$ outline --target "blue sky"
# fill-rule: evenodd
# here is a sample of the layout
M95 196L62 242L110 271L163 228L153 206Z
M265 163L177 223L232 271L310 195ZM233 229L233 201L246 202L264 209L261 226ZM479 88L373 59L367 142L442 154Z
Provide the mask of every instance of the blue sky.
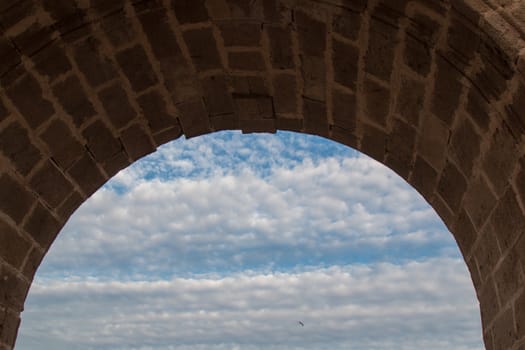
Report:
M384 166L347 147L317 137L284 132L273 135L223 132L187 140L175 140L121 172L83 204L67 223L41 265L26 304L16 349L135 349L140 350L195 349L451 349L482 349L479 309L468 273L453 239L436 214L410 186Z

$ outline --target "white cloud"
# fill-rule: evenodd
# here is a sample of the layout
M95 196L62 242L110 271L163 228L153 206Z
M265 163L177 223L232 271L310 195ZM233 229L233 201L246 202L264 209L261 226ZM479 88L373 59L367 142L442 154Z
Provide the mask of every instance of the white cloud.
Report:
M181 278L153 281L43 281L35 283L31 291L31 302L23 315L22 340L17 350L30 349L32 345L54 339L54 349L182 349L189 347L203 349L235 348L273 349L316 349L320 347L336 349L390 349L392 344L398 349L480 349L479 316L471 282L466 276L464 263L457 259L441 258L398 265L386 263L312 269L305 271L269 274L241 273L226 277ZM305 323L304 327L297 325L298 319Z

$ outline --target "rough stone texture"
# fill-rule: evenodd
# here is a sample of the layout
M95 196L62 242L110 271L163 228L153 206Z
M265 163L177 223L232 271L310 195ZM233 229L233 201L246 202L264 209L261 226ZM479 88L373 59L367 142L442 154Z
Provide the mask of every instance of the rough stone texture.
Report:
M519 1L471 0L322 1L231 1L213 0L155 1L122 0L60 1L44 0L0 5L0 155L0 241L0 349L13 349L25 297L34 273L63 224L82 202L114 174L164 143L182 136L191 137L230 128L247 132L274 132L278 129L320 135L355 148L384 163L412 184L436 210L453 234L468 266L480 303L486 349L520 349L525 343L525 213L525 8Z

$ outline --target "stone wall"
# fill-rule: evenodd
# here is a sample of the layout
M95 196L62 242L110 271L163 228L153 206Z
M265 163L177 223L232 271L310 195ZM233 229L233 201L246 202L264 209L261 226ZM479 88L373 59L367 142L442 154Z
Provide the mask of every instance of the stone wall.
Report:
M399 174L426 198L452 232L469 268L479 301L486 349L525 349L525 170L523 137L525 130L525 2L518 0L131 0L0 0L0 350L13 349L24 301L39 263L72 212L114 174L162 144L184 135L190 137L227 129L255 132L295 131L323 136L367 153Z

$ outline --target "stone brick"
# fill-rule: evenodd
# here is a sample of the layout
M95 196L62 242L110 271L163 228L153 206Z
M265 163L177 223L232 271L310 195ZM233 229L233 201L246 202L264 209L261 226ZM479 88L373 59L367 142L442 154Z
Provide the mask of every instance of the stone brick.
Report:
M480 307L482 323L485 325L487 325L492 322L500 309L496 292L493 280L489 279L483 286L480 291L478 295L480 302Z
M276 114L283 113L297 113L297 102L296 79L295 75L282 74L278 74L273 76L274 94L274 105Z
M398 119L394 119L392 129L387 141L387 155L386 164L399 175L405 179L407 179L412 166L412 160L415 146L416 132L411 126Z
M419 139L418 148L418 154L422 155L435 169L441 169L444 163L447 145L448 145L449 131L446 125L439 119L429 114L423 119L422 128L422 135L426 136Z
M33 248L29 253L23 268L22 274L29 280L32 281L36 272L36 271L41 263L44 256L44 252L43 254L39 249L35 248Z
M102 0L90 0L90 7L100 15L108 15L113 13L116 12L122 11L124 4L124 0L114 0L110 1Z
M0 265L0 275L3 282L0 286L0 300L2 300L2 304L14 310L19 312L23 310L23 304L28 292L30 285L28 283L17 276L12 269L4 265Z
M140 124L134 124L122 131L121 138L125 150L132 160L136 160L142 157L155 151L155 147L150 140L148 133L144 129Z
M234 114L224 114L222 115L210 116L210 122L211 126L214 131L229 130L237 130L241 129L240 123L238 115Z
M178 20L181 24L191 23L206 22L209 18L205 3L205 0L172 0L171 3L176 16Z
M432 60L431 49L426 43L419 40L410 36L407 36L405 42L404 56L404 60L405 64L409 67L415 72L422 76L426 77L430 72Z
M515 162L517 158L517 146L508 128L504 123L493 133L491 144L488 151L485 154L482 167L490 182L493 185L496 195L502 194L508 183L508 179L515 165Z
M4 309L0 308L0 339L8 345L8 347L2 348L0 344L0 349L9 349L12 347L14 347L18 331L20 324L20 319L19 314L8 309Z
M98 95L107 113L108 118L115 128L119 129L125 126L137 117L137 115L131 104L125 91L119 83L115 83L100 91Z
M31 245L31 244L20 235L15 228L12 227L8 224L2 219L0 219L0 240L2 243L0 246L0 255L7 263L16 268L20 268Z
M56 44L52 44L39 51L37 54L32 57L36 69L40 74L48 77L52 81L62 74L64 74L69 71L72 67L67 56L66 55L63 48Z
M6 88L6 93L28 123L32 128L36 128L55 113L52 105L48 100L43 98L42 94L42 90L39 84L33 76L26 74L23 78L12 85Z
M387 135L381 130L371 125L363 124L363 134L361 142L361 147L360 151L375 159L380 162L383 162L386 152Z
M328 126L326 106L324 102L309 99L303 97L304 128L306 132L326 137L328 134Z
M502 75L489 63L485 63L483 67L475 76L473 80L473 84L477 87L486 98L496 100L504 93L507 88L507 79L509 78Z
M337 33L351 40L357 41L361 22L360 14L355 12L343 10L342 14L334 15L332 23L332 30Z
M265 66L263 58L260 52L254 51L243 51L241 52L229 52L228 55L229 68L234 70L251 71L265 71Z
M463 175L459 171L453 163L447 162L444 168L439 181L437 189L439 194L443 199L452 211L457 212L460 206L462 198L466 190L467 183Z
M295 22L297 30L301 52L305 55L322 57L326 49L326 24L300 11L295 11Z
M134 46L123 50L117 53L116 58L122 70L130 82L133 89L136 93L138 93L158 83L158 81L144 50L141 45L136 45Z
M161 8L154 11L144 13L139 15L139 19L154 53L160 61L161 60L167 58L181 55L181 51L178 45L176 37L170 27L165 8Z
M470 177L474 163L478 157L480 150L480 146L481 138L476 132L473 124L466 118L462 118L451 135L449 154L459 165L460 169L466 177Z
M7 72L13 67L20 63L20 55L14 47L12 43L7 40L7 39L2 37L0 40L0 61L4 63L0 67L0 76L5 74Z
M515 299L514 304L514 316L516 321L517 331L518 336L521 337L525 334L525 291L522 291L519 296Z
M364 85L364 89L366 98L365 113L367 118L376 123L385 127L388 116L389 112L390 90L378 84L371 80L366 80Z
M422 158L417 155L415 161L410 180L411 185L429 202L430 202L434 194L435 189L437 184L437 179L438 173Z
M396 37L396 28L377 20L373 19L371 21L370 28L367 52L365 58L365 71L385 81L390 81L390 76L392 71L395 47L397 46L398 41Z
M53 92L66 112L70 115L75 125L80 126L90 120L95 116L96 112L90 100L86 97L86 93L79 80L76 76L70 76L65 80L56 84L53 88Z
M84 130L83 135L87 142L87 146L98 162L104 162L110 159L122 149L120 142L115 138L111 132L102 121L96 121Z
M76 7L74 2L63 0L58 1L56 0L45 0L54 7L55 12L48 7L46 7L46 11L51 14L56 21L52 26L62 35L62 39L67 42L81 38L90 31L89 20L84 9L80 9ZM61 8L59 10L56 4L60 4Z
M274 119L256 119L246 120L240 119L239 121L240 127L243 133L243 134L250 133L276 133L276 124Z
M215 40L211 28L203 28L201 29L195 29L184 32L184 39L190 52L190 55L197 70L202 71L213 69L218 69L222 68L220 57L217 49Z
M301 59L302 63L301 72L304 83L304 96L311 99L324 101L326 97L326 65L324 60L322 57L306 56L302 56Z
M14 165L17 171L19 171L22 175L26 175L31 171L41 158L41 153L33 144L28 136L28 131L17 122L13 122L3 129L0 133L0 150Z
M57 210L58 215L61 217L62 221L63 222L67 221L74 211L83 203L83 199L81 195L77 192L73 191L69 196L60 206Z
M335 125L330 127L330 139L341 144L348 146L352 148L357 149L358 147L358 141L357 137L353 134L350 133L346 130L342 128Z
M496 233L496 237L503 254L507 251L525 230L525 219L517 201L514 193L511 188L508 188L504 195L499 201L490 218L490 221Z
M459 74L455 69L451 67L449 63L443 59L439 58L437 60L438 70L436 74L436 78L435 83L431 109L433 113L446 123L446 124L451 125L454 118L454 113L458 106L459 98L461 94L462 86L459 80Z
M451 51L447 54L454 62L465 65L472 59L479 46L480 40L479 33L467 22L458 16L452 16L451 22L447 36L447 43Z
M153 135L154 140L156 145L158 146L176 139L183 135L182 130L178 124L166 130L161 131Z
M261 25L257 23L246 22L230 21L219 23L219 26L225 46L228 47L235 46L252 47L256 47L260 46L261 36Z
M41 137L47 145L51 152L51 156L62 169L66 169L83 153L83 147L72 135L71 131L67 125L63 122L61 120L55 119L42 134Z
M334 80L338 83L352 89L356 89L356 85L358 70L359 53L358 49L354 46L337 40L333 40L333 53L332 60L334 72Z
M409 35L428 45L428 47L434 47L438 40L441 27L441 25L432 18L424 14L416 12L413 16L411 16L406 30L408 35ZM424 4L428 5L427 1L423 0Z
M9 114L9 112L3 103L1 99L0 100L0 122L1 122L6 119L6 118Z
M130 164L127 153L122 149L110 157L107 161L103 163L103 168L109 178L113 177L116 174L121 170L125 168Z
M232 98L228 91L226 80L223 75L213 76L207 77L202 80L202 84L204 92L204 100L207 110L210 115L230 114L234 111Z
M159 60L165 85L171 94L174 101L179 102L200 97L199 85L189 65L186 61L177 43L177 39L170 27L165 9L161 8L150 12L141 14L139 18L155 55ZM212 61L215 58L211 57Z
M303 119L292 118L278 117L276 120L276 128L280 130L284 130L293 131L299 132L303 130Z
M175 115L171 115L167 112L166 105L165 101L158 91L151 91L139 97L137 100L144 115L147 120L152 132L156 132L167 128L177 123Z
M97 87L110 80L117 78L117 72L111 61L101 53L100 44L95 38L89 38L76 44L74 51L74 56L78 67L85 77L89 84L93 87Z
M501 314L495 319L494 326L494 343L496 349L511 349L513 344L518 340L517 334L514 325L514 321L513 312L512 308L508 308L506 311Z
M406 6L409 0L379 0L378 4L375 7L372 14L372 18L376 19L383 22L388 23L393 26L397 26L401 17L404 16Z
M124 12L120 12L107 17L101 22L101 26L105 32L106 36L114 47L118 47L126 45L135 40L137 35L130 20L126 16Z
M206 109L203 104L201 100L191 101L183 103L177 105L177 107L181 113L179 118L183 131L187 138L193 137L208 133L211 131L208 115Z
M75 2L67 0L42 0L41 2L44 8L51 16L55 21L60 21L68 17L75 15L79 10Z
M353 133L356 128L356 123L357 103L355 94L348 93L336 90L332 91L332 96L333 112L332 110L334 125L339 127L345 130Z
M67 198L69 194L73 189L72 185L56 167L52 162L48 161L33 175L30 184L31 188L45 201L53 208L57 208L62 201Z
M292 49L291 32L289 28L285 28L273 26L271 27L266 27L266 33L267 33L270 45L270 57L273 68L278 69L290 69L295 67L294 59L294 55Z
M472 250L474 244L477 237L477 233L469 217L463 209L458 216L458 218L454 226L454 237L462 254L465 259L469 256Z
M496 198L492 193L483 177L478 177L469 181L469 186L465 195L464 206L476 228L480 229L488 218L491 211L496 203Z
M236 113L241 121L244 120L251 120L270 119L274 117L272 100L270 96L241 95L235 95L234 98L236 109Z
M432 199L431 205L440 218L443 222L449 231L453 229L451 225L454 221L455 213L451 210L443 199L439 195L435 195Z
M7 174L0 175L0 210L11 218L15 223L19 224L25 216L25 215L29 210L34 202L34 197L29 191L13 179Z
M397 96L396 111L405 121L417 127L420 125L420 118L423 107L425 95L425 84L415 80L406 77L401 80L401 86Z
M511 300L512 298L523 284L524 280L523 274L522 274L520 269L519 252L514 249L511 249L498 266L494 274L494 278L496 283L498 294L500 300Z
M39 23L35 22L26 29L23 32L12 38L18 49L23 54L30 57L43 48L48 45L52 40L51 36L52 32L51 28L46 26L41 26Z
M475 257L482 282L486 284L492 273L494 268L501 257L501 252L498 245L495 234L491 225L484 226L483 230L480 234L480 237L475 247L473 256Z
M106 180L91 157L88 152L85 152L81 158L72 165L68 172L70 176L78 185L82 191L86 196L89 196L95 192L99 188L103 185Z
M233 93L246 94L268 95L269 91L266 85L265 78L258 76L251 76L239 75L241 76L233 75L228 75L228 84L231 88ZM279 74L275 76L280 76Z
M516 139L520 139L523 134L525 134L525 116L522 114L525 109L525 85L520 84L509 106L506 108L507 112L506 119L510 130Z
M49 210L39 203L38 203L30 215L24 226L24 230L31 235L42 248L47 251L62 227L59 221L55 218Z
M27 17L34 13L36 9L34 1L30 0L23 0L19 1L3 1L1 6L0 17L0 22L2 23L2 27L7 29L15 25Z
M466 108L473 121L477 124L478 127L485 131L488 130L489 123L490 119L489 113L490 107L488 103L475 87L472 87L469 92Z

